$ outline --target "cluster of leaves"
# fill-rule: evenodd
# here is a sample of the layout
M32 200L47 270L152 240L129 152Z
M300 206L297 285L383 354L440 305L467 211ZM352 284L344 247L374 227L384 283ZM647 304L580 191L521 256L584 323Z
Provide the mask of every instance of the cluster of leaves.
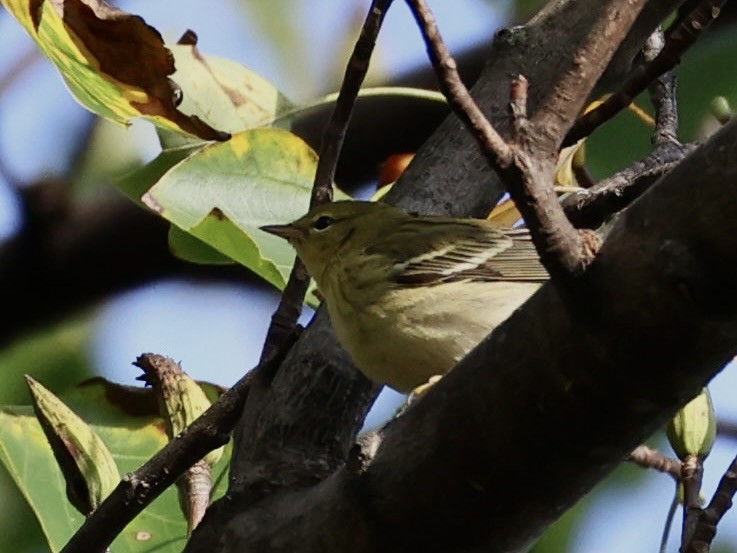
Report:
M88 463L88 472L80 474L65 466L63 476L53 454L62 454L56 447L53 453L32 406L3 407L0 411L0 458L35 513L52 551L59 551L81 524L84 518L67 499L75 497L73 488L96 487L94 482L102 482L97 492L111 492L110 475L97 480L94 473L113 466L117 468L116 478L134 470L164 446L168 439L159 412L153 390L116 385L98 378L87 382L58 399L35 383L38 408L47 414L42 419L56 421L63 431L59 440L73 445L76 439L63 432L74 433L89 448L71 447L76 461L82 464ZM129 525L116 541L115 551L180 551L187 536L187 524L178 504L176 490L163 495ZM212 499L222 496L226 490L226 477L230 453L228 449L213 471ZM202 385L210 399L215 399L219 392L213 385ZM73 504L77 505L88 499L77 494ZM88 500L98 502L103 496L92 493ZM85 420L76 419L71 410Z

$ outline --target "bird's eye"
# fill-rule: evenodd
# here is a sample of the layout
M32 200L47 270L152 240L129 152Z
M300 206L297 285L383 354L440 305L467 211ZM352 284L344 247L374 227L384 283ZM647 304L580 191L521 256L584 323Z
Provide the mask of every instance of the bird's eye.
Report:
M323 230L325 229L334 223L334 219L328 216L321 216L313 222L312 227L316 230Z

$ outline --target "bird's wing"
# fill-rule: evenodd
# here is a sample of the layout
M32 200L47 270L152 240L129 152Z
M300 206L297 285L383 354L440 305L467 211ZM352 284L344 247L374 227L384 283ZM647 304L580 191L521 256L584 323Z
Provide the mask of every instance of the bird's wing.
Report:
M472 220L452 223L455 227L452 241L448 240L448 220L438 218L439 226L433 219L409 221L399 233L406 235L405 245L392 252L396 260L391 278L399 285L408 286L426 285L465 280L484 281L503 281L542 282L550 278L540 261L527 229L499 229L483 221ZM392 244L397 245L396 234Z

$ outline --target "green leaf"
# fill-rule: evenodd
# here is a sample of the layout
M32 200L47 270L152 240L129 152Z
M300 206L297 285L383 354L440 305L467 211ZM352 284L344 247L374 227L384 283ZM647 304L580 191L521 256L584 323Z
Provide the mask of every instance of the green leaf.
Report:
M142 196L171 168L202 147L202 143L195 145L187 145L176 148L167 149L160 152L158 156L146 165L116 180L117 185L123 193L139 205L143 205L141 201Z
M121 124L127 124L132 118L145 117L160 126L207 140L221 140L228 137L195 117L187 116L176 108L177 98L176 86L169 77L175 70L173 55L165 46L159 33L142 19L95 0L67 0L60 2L29 0L0 0L10 13L20 22L42 51L56 66L74 96L82 105L101 116Z
M40 426L30 406L0 407L0 459L37 516L52 552L59 551L81 524L84 518L67 502L64 481ZM122 474L135 470L166 444L167 439L162 422L157 413L157 402L152 390L116 385L98 378L89 381L63 395L64 402L88 423L108 446ZM113 543L111 549L117 553L137 552L179 553L184 546L187 528L179 507L176 489L172 487L127 526ZM213 480L221 482L215 493L216 497L223 495L227 479L222 477L230 459L230 447L213 471ZM217 395L218 389L211 385L202 385L209 397Z
M181 259L192 263L205 264L220 264L222 265L235 263L232 259L221 253L201 240L173 225L169 227L168 240L169 248L172 254Z
M112 456L105 444L90 426L53 393L26 374L26 380L32 395L34 411L52 449L58 464L65 478L68 499L82 514L87 515L97 508L116 486L120 478L118 469Z
M372 118L375 120L376 113L384 113L389 110L398 109L406 113L414 109L432 109L444 113L448 111L446 99L441 93L425 89L409 87L371 87L361 89L356 100L356 115L364 122L358 125L359 129ZM274 126L291 129L295 124L310 123L314 117L321 131L326 125L337 100L339 93L333 92L308 103L281 110L275 118L268 123Z
M188 157L168 171L144 197L145 203L175 225L250 269L277 287L283 289L294 259L294 252L286 242L258 229L262 225L290 221L304 214L308 208L317 159L315 153L297 136L279 129L254 129L237 134L228 142L208 145Z

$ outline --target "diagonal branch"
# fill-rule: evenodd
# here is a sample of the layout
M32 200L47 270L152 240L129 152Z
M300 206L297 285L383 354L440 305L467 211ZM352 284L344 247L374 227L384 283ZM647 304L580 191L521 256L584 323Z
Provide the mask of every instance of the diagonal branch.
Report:
M658 56L637 68L620 90L595 109L582 116L569 131L562 145L568 146L587 136L626 107L657 78L677 65L684 54L719 15L721 8L728 0L702 0L690 14L674 25L667 33L665 46Z
M513 153L511 148L494 128L478 107L460 78L456 63L442 39L434 17L424 0L408 0L408 4L417 22L426 44L428 54L437 74L439 86L455 113L468 128L473 135L492 167L498 170L507 168L513 163Z

